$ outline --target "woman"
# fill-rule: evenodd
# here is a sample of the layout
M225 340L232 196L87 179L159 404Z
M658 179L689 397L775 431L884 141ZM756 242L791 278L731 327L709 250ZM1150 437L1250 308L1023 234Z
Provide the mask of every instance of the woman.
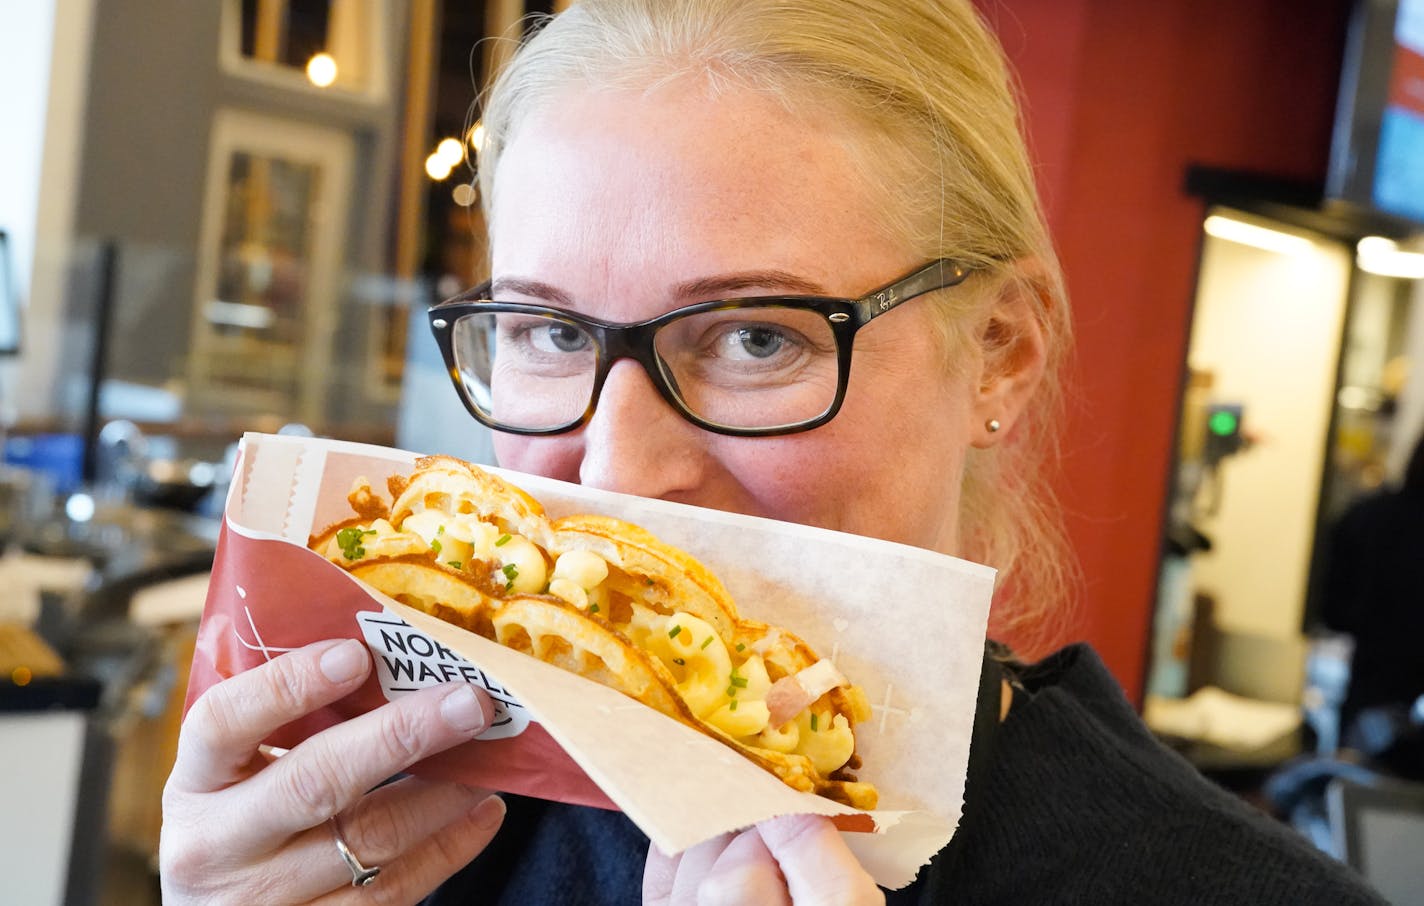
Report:
M859 300L848 381L824 367L840 355L806 300L756 308L742 320L677 317L652 342L673 379L628 357L612 362L599 389L531 391L531 379L496 362L492 388L461 382L475 412L499 429L495 446L502 465L611 490L817 525L970 557L998 566L1008 580L994 626L1019 633L1048 624L1067 563L1037 468L1057 392L1054 374L1068 341L1068 314L999 51L967 3L944 0L583 0L522 49L488 100L480 172L492 243L492 298L561 313L525 337L538 354L582 351L599 322L638 323L706 300L806 296ZM418 758L469 738L488 721L488 703L466 688L427 690L319 735L269 766L254 750L268 730L353 689L371 669L358 645L334 643L307 648L214 687L190 713L165 801L162 878L170 901L415 900L473 860L438 892L435 902L629 902L718 903L883 902L883 894L823 819L783 818L666 858L618 814L508 799L507 807L482 792L406 780L362 793ZM1016 678L990 768L954 843L899 902L1089 901L1369 901L1346 875L1206 784L1152 743L1090 652L1073 648ZM384 870L361 891L333 846L332 815L346 851Z

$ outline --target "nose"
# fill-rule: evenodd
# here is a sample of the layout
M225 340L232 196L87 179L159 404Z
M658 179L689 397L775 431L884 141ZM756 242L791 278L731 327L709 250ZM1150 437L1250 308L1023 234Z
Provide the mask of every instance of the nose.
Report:
M644 369L632 360L616 361L607 377L593 417L585 427L583 457L579 470L579 482L587 486L652 498L675 499L693 497L704 476L707 461L706 432L686 421L660 396Z

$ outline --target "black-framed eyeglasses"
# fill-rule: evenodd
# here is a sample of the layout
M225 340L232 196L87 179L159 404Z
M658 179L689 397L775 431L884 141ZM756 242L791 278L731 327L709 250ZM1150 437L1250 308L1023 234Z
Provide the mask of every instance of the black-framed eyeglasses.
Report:
M969 270L941 258L858 299L797 295L764 296L695 303L638 323L618 324L547 306L488 300L488 283L429 309L430 324L450 374L468 411L493 430L528 435L551 435L575 429L590 420L612 363L627 357L642 365L663 398L687 420L711 432L737 436L762 436L795 433L813 428L832 419L844 401L855 334L873 319L914 298L963 282Z

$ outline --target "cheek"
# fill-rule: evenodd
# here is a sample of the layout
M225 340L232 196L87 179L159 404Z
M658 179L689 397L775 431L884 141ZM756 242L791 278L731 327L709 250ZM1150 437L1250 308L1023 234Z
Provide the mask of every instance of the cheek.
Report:
M863 442L856 419L836 420L823 427L803 434L725 445L718 458L721 465L755 503L755 511L771 518L864 535L881 536L887 531L886 520L890 508L885 505L883 489L876 486L878 477L884 470L884 461L871 458L883 451Z
M549 437L533 437L495 432L493 439L493 445L497 461L500 466L517 471L577 483L581 452L581 445L576 435L561 435Z
M834 520L831 528L951 553L957 544L957 517L965 454L968 446L967 420L968 394L961 381L942 375L940 359L927 354L919 356L901 355L888 361L873 362L871 356L862 357L869 367L853 374L844 407L828 428L835 429L814 449L807 449L800 462L805 481L817 480L817 487L808 489L817 496L823 519Z
M720 470L727 474L755 503L755 512L774 519L816 525L826 525L824 518L817 518L837 495L832 492L843 473L836 459L834 449L827 451L814 432L778 438L743 439L735 443L718 443L713 454Z

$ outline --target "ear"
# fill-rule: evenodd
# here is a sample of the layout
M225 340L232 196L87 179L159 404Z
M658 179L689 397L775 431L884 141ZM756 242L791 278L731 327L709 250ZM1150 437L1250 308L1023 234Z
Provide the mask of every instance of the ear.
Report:
M1047 364L1047 345L1042 316L1043 307L1054 303L1036 297L1040 292L1035 281L1007 279L989 305L975 338L979 346L980 376L971 411L975 422L970 427L973 446L981 448L991 447L1010 432L1044 378Z

